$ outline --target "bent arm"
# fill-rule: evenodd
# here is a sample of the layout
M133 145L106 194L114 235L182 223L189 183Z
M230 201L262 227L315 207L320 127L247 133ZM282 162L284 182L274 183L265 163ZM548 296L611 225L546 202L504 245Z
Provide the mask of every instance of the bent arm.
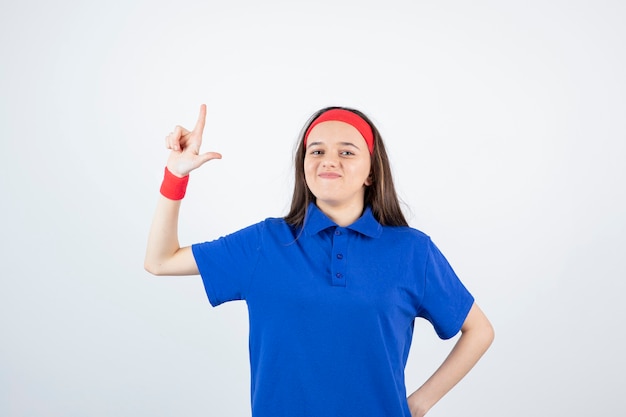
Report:
M477 304L474 303L461 329L461 336L448 356L431 377L418 389L408 397L409 407L413 417L422 417L429 410L467 374L491 345L494 337L494 331L489 321Z
M199 271L192 252L191 247L180 247L178 237L178 222L181 200L173 200L161 195L159 199L150 230L144 264L146 270L155 275L198 275ZM194 130L190 131L178 125L166 138L166 147L171 150L167 163L167 170L174 176L182 178L208 161L221 158L220 153L210 152L199 154L206 115L206 106L201 104L200 111Z
M155 275L195 275L199 274L197 266L190 247L180 247L178 237L178 220L181 202L180 200L171 200L163 196L160 196L149 234L144 266L147 271Z

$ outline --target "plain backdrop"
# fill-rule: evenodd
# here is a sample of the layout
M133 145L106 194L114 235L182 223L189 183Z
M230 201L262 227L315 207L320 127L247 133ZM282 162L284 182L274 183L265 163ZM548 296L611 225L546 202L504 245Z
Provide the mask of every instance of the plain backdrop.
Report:
M353 106L372 117L385 138L398 190L411 225L431 235L496 327L496 342L475 369L428 416L618 416L626 407L622 388L626 385L623 335L626 243L626 3L619 1L374 1L319 0L308 2L268 1L47 1L3 2L0 8L1 265L0 274L0 415L9 417L60 416L250 416L246 303L210 307L199 277L153 277L142 269L145 245L167 154L163 138L177 124L193 127L200 104L207 103L208 113L203 149L222 152L223 158L193 173L181 213L180 240L184 245L213 239L263 219L285 215L291 199L293 151L298 133L313 111L329 105ZM419 320L406 373L409 392L417 388L446 356L455 341L439 341L429 323Z

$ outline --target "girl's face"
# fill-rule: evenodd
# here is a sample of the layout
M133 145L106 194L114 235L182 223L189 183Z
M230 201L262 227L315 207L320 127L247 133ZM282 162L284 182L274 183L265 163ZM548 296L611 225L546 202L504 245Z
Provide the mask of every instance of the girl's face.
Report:
M340 121L327 121L316 125L309 133L304 161L304 172L307 185L315 197L318 206L323 212L325 207L336 209L346 207L362 207L364 203L365 187L371 185L370 171L371 165L370 154L365 140L354 126Z

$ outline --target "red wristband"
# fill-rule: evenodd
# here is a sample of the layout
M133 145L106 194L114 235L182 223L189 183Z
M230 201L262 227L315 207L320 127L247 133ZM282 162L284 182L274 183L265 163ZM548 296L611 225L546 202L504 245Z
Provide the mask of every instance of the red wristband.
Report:
M167 198L173 200L181 200L185 195L186 190L189 179L189 175L182 177L178 177L173 174L165 167L164 178L160 190L161 194Z

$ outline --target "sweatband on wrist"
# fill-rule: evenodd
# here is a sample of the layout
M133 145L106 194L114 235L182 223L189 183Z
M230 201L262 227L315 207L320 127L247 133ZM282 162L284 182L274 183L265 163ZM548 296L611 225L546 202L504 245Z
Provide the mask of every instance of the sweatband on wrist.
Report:
M371 126L364 119L354 112L345 109L337 108L326 111L320 115L311 123L306 132L304 138L304 146L306 146L308 137L312 129L319 124L328 121L338 121L346 123L356 128L365 140L370 154L373 154L374 144L374 137Z
M182 177L178 177L173 174L165 166L165 171L163 181L160 190L161 194L167 198L173 200L181 200L185 195L186 190L189 179L189 175Z

